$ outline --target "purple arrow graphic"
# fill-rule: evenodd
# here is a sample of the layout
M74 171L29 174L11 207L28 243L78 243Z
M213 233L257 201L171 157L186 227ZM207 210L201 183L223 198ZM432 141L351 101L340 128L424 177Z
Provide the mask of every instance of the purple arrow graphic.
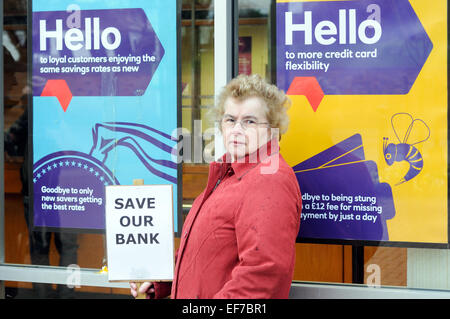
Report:
M325 95L390 94L407 94L414 83L432 49L433 45L408 0L361 0L353 1L299 2L277 3L277 85L287 91L295 77L315 77Z
M32 46L33 50L33 96L41 96L44 88L48 80L65 80L73 96L138 96L144 94L164 54L164 49L146 15L142 9L112 9L110 10L81 10L78 25L74 25L69 13L65 11L33 12ZM55 92L56 97L61 93Z

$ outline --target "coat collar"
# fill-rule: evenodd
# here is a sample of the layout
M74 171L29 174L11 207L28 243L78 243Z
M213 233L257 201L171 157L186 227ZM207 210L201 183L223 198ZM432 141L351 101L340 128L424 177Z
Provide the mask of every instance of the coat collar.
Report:
M222 156L222 158L217 161L224 168L221 170L227 170L230 165L236 175L237 178L240 179L247 173L261 163L265 163L270 162L270 157L279 153L279 145L277 139L272 139L252 154L248 154L243 158L233 161L229 153Z

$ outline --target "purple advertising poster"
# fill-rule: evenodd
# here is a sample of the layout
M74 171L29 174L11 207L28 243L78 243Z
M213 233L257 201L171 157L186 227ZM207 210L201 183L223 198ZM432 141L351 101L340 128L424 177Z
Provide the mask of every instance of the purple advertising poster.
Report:
M351 241L448 244L447 169L447 56L446 1L438 1L428 4L414 0L355 0L351 1L276 1L276 81L279 88L285 91L292 101L289 129L280 143L283 155L295 172L302 194L303 206L298 241Z
M144 1L121 1L119 5L102 1L79 2L50 0L33 2L32 15L32 85L33 107L32 111L33 131L32 137L33 163L33 226L58 230L65 229L80 231L103 232L105 225L105 187L109 185L131 185L135 179L143 179L145 184L172 184L174 189L174 231L178 230L178 183L177 144L172 134L179 125L177 90L178 86L177 67L178 54L177 41L177 1L152 2Z

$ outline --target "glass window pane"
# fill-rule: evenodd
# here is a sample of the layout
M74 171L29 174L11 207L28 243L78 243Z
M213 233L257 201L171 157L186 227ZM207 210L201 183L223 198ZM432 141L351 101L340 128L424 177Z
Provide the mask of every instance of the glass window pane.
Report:
M447 249L414 248L410 246L396 247L364 246L361 252L356 253L357 249L353 250L351 245L304 243L296 243L297 255L294 280L342 283L354 283L353 275L362 271L363 281L359 283L376 286L395 286L415 288L450 289L450 282L446 279L450 271L448 266L449 254ZM256 73L275 84L275 79L270 74L276 74L276 65L272 65L272 61L276 61L277 48L273 45L276 34L275 8L277 4L291 1L265 1L239 0L239 40L239 74ZM446 1L441 1L432 6L423 5L416 1L410 1L413 8L426 23L425 28L428 35L432 34L433 49L437 60L447 50L446 35L441 37L435 30L446 30L441 21L446 18ZM309 113L303 107L302 103L307 102L304 96L299 95L294 97L291 115L304 116ZM316 145L315 140L319 143L323 137L311 136L300 126L289 128L297 132L302 132L301 138L311 139L311 145ZM438 191L447 193L446 184L441 185L441 180L430 181ZM446 221L440 225L436 225L436 232L440 233L448 227ZM352 95L341 95L346 105L351 103ZM342 128L337 124L329 124L336 127L336 136L349 127ZM370 7L373 17L377 22L376 14L378 7ZM294 150L300 158L303 152L312 152L307 149ZM446 207L446 201L436 202L436 207ZM387 14L386 9L381 8L381 22ZM439 91L441 99L446 101L446 91ZM448 141L440 140L435 142L446 147ZM437 66L434 74L442 76L442 71ZM298 15L293 23L300 24L302 20ZM367 113L363 107L361 117L368 117ZM352 261L358 260L357 267L352 267ZM423 219L429 216L423 211ZM404 105L402 109L407 109L410 105ZM316 117L324 113L315 112ZM338 103L335 107L345 107ZM283 139L280 145L283 152ZM422 94L415 91L411 94ZM416 189L420 194L420 186ZM304 46L306 52L309 46ZM402 204L410 201L411 197ZM295 34L302 34L302 30ZM399 191L398 187L392 191ZM403 218L408 217L403 213ZM434 15L435 19L429 18ZM361 65L365 62L360 60ZM331 136L326 139L335 138Z
M5 263L30 263L27 221L28 215L26 208L27 184L25 178L25 163L27 156L28 120L27 116L29 87L27 81L27 28L26 24L27 12L27 1L5 1L3 5L4 13L3 50L4 58L4 130L4 168L5 210Z
M26 163L28 159L27 145L28 135L28 97L32 91L27 79L27 19L27 7L29 2L25 0L5 0L3 4L4 18L3 48L5 53L4 74L4 87L5 95L3 116L5 132L4 136L5 144L4 152L5 160L5 218L4 223L5 240L0 243L5 248L5 264L46 265L65 268L71 266L101 270L106 265L105 250L105 237L101 234L49 231L45 229L31 230L30 223L28 192L29 181ZM183 88L187 91L197 87L196 103L213 95L213 74L207 69L213 69L213 47L212 42L213 19L209 3L195 3L188 0L187 5L194 4L197 11L194 28L198 34L195 55L191 50L191 39L181 36L182 47L188 47L189 54L181 59L185 63L178 65L188 65L187 72L183 71ZM5 286L7 291L26 289L30 289L29 293L44 297L40 292L51 286L50 296L65 289L64 285L37 285L29 283L6 282ZM129 289L113 289L97 287L81 287L74 292L96 292L107 295L129 298ZM191 57L200 55L198 66L204 74L195 80L202 80L204 84L190 82L191 75L197 73L196 69L191 68ZM182 26L184 34L190 35L190 17L187 26ZM192 100L189 92L188 97L189 108ZM191 116L189 120L182 123L191 124ZM202 110L199 103L197 110ZM200 111L197 119L201 120Z
M202 131L211 126L204 111L214 103L214 36L213 1L209 0L205 1L187 1L183 1L182 12L182 29L181 33L182 39L181 61L182 75L182 100L183 128L187 129L189 132L194 133L194 121L201 121ZM190 161L194 162L193 153ZM195 164L202 164L202 162Z
M213 126L208 116L208 110L214 103L214 1L210 0L197 1L191 0L183 0L182 4L181 57L182 89L182 126L186 134L190 135L189 145L184 145L183 178L183 203L185 207L185 217L193 200L198 196L206 185L208 171L208 167L202 154L195 154L195 150L203 150L209 140L195 138L203 135L204 131ZM201 145L195 145L201 141Z

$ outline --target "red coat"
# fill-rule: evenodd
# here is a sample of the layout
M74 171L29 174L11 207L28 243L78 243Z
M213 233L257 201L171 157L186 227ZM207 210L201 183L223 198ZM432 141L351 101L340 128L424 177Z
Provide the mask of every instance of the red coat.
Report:
M207 187L194 202L184 224L177 256L174 279L171 289L172 298L227 298L231 299L242 298L288 298L293 274L295 258L295 242L300 223L301 201L299 186L292 168L286 163L280 154L276 152L270 156L263 156L258 163L224 163L214 162L210 164ZM158 295L161 287L155 287ZM270 173L263 174L264 169Z

